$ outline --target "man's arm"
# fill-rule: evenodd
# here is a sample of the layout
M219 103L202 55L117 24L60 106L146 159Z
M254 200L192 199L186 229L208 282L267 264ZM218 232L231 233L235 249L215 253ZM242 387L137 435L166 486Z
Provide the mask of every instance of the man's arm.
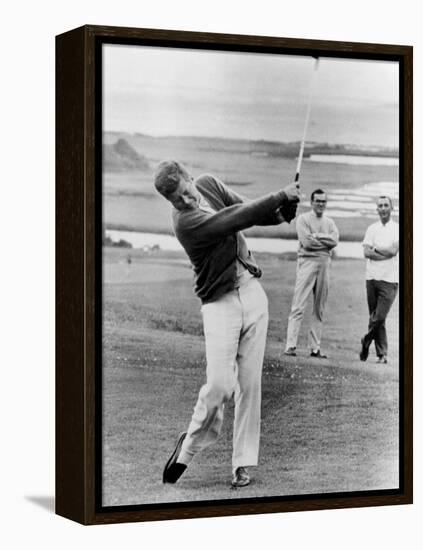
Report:
M183 216L179 216L179 220L175 227L177 234L183 239L185 234L190 241L201 242L205 244L211 244L220 240L226 236L255 225L257 221L261 220L268 214L274 212L282 205L290 202L285 191L280 191L246 203L235 204L222 209L213 214L209 214L197 209L187 212ZM289 185L286 189L289 191Z
M397 255L399 250L399 241L395 242L390 246L388 247L379 247L373 249L383 256L384 256L388 259L393 257Z
M300 216L297 220L296 228L297 230L298 239L305 250L324 250L328 248L314 236L310 228L306 222L304 216Z
M364 239L362 243L363 249L363 253L365 258L376 261L382 261L388 259L380 253L375 252L374 239L374 233L375 223L367 228Z
M197 180L197 186L200 190L200 191L206 195L209 193L208 186L214 186L219 192L221 199L226 206L231 206L235 204L249 203L253 200L237 193L216 177L211 175L206 174ZM290 222L293 217L295 217L296 207L295 209L292 202L290 208L292 209L293 213L292 217L288 220L285 219L279 208L273 212L266 213L262 219L257 219L254 225L264 226L273 225L278 225L283 222L286 221Z
M330 250L337 246L338 242L338 240L333 238L330 234L318 233L316 233L315 238L324 245Z
M250 203L252 199L250 199L237 193L231 189L219 180L217 180L221 187L223 187L223 192L225 203L228 206L235 204L245 203ZM286 221L280 210L280 206L278 209L273 212L266 213L262 219L257 219L254 225L262 226L277 225L281 224L282 222Z
M196 187L213 206L213 199L216 199L216 193L219 197L219 201L226 207L251 201L249 199L237 193L226 185L218 178L209 174L204 174L196 179Z
M230 206L236 204L246 203L250 202L250 199L239 194L230 188L220 180L214 177L216 183L220 190L224 200L225 206Z
M380 253L376 248L372 246L367 244L363 244L363 247L364 257L375 261L383 261L389 259L388 257Z
M334 248L338 245L339 241L339 232L334 222L331 222L331 229L329 233L318 233L314 236L330 250Z

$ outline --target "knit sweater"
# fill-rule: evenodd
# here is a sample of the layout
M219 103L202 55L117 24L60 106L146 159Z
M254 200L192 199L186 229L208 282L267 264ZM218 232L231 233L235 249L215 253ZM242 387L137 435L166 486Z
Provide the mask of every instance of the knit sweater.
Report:
M261 271L247 246L242 230L255 225L270 225L280 223L275 211L287 201L287 195L282 191L247 202L239 195L231 190L215 177L210 175L202 175L195 182L196 188L215 212L205 211L198 204L195 208L181 211L174 209L172 213L174 232L190 259L195 275L194 291L203 303L212 302L236 287L237 279L237 259L256 277L261 277Z
M298 257L319 258L329 258L332 254L332 250L338 245L339 239L339 232L333 220L324 214L319 217L312 210L298 216L296 226L299 243L298 253ZM312 239L313 233L322 236L318 239Z

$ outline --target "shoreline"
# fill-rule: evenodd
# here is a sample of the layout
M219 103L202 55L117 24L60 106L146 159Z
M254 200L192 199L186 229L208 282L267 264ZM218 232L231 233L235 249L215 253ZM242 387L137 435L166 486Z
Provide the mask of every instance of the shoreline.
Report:
M241 148L234 151L256 155L266 153L271 156L291 158L297 158L300 141L288 139L282 140L269 137L221 136L216 135L176 134L164 134L144 133L128 130L104 130L103 135L105 139L119 139L150 140L166 142L173 141L205 143L215 146L210 149L217 151L223 150L227 151L229 145L233 147L237 145ZM339 155L398 159L399 155L399 147L395 144L387 144L365 143L346 141L309 141L305 144L304 159L309 158L312 154L334 156ZM225 147L219 146L223 142Z
M184 250L174 235L166 234L106 229L105 234L114 242L119 242L119 240L123 240L131 244L134 249L150 249L158 246L161 250L178 251ZM268 238L246 237L247 242L249 247L252 252L264 252L276 254L291 253L297 252L298 247L298 243L297 239L280 238ZM362 245L360 241L341 241L336 248L335 256L340 258L363 259Z

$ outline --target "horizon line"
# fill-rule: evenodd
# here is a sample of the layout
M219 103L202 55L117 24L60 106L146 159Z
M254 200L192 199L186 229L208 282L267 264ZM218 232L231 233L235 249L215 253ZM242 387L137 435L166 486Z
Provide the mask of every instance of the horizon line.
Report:
M138 131L118 130L103 130L103 134L127 134L133 136L137 136L147 137L155 139L184 138L182 139L206 139L231 141L254 142L264 142L276 144L299 144L302 140L288 141L283 141L266 138L254 138L234 137L212 136L188 134L149 134ZM353 147L368 150L374 149L392 151L399 154L399 146L394 146L371 144L367 144L369 145L347 142L335 142L308 140L304 144L311 144L333 146L342 146Z

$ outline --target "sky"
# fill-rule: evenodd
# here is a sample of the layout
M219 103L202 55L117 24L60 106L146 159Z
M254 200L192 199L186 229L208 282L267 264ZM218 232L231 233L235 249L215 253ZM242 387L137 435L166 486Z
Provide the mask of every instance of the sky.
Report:
M399 75L397 62L320 58L316 71L314 58L307 56L294 56L194 50L137 46L103 45L103 127L105 131L119 131L138 132L157 136L170 135L206 136L284 141L299 141L302 137L308 101L313 89L310 122L307 132L307 141L398 147L399 119Z

